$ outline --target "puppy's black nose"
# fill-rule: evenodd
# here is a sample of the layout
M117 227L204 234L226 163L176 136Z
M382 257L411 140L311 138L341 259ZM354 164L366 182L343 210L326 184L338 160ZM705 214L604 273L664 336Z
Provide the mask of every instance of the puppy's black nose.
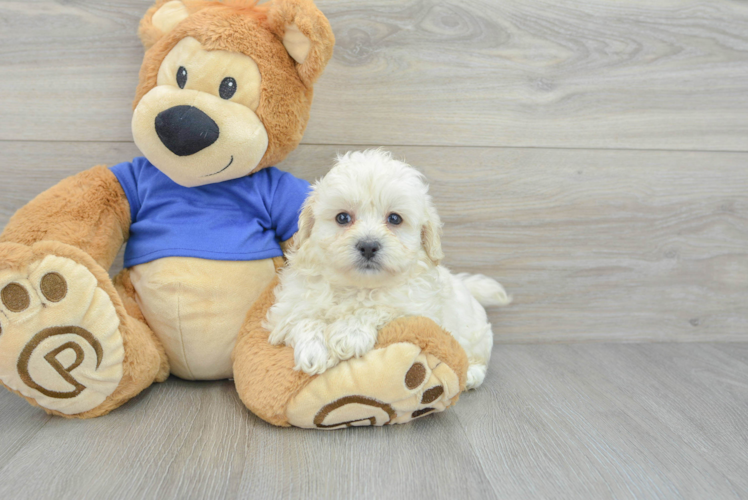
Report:
M361 241L357 244L356 248L360 251L361 255L367 260L373 259L377 252L381 248L379 242L371 240L367 240L365 241Z
M215 142L219 136L219 128L215 121L195 106L179 105L160 112L156 117L155 124L156 133L164 145L177 156L188 156L196 153L206 148Z

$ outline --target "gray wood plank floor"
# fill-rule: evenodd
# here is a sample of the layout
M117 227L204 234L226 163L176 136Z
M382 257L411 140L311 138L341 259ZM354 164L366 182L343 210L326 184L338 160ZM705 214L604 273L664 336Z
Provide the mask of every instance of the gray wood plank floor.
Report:
M273 428L244 409L230 382L195 383L172 379L150 389L111 415L89 421L71 421L49 417L6 391L0 394L0 498L570 498L746 498L748 490L748 344L654 344L497 345L485 386L462 397L457 407L403 426L329 432Z

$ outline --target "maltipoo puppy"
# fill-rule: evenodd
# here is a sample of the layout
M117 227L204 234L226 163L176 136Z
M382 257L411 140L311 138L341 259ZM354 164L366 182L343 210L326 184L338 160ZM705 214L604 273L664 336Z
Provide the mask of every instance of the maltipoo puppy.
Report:
M493 333L482 305L505 305L511 302L500 283L481 275L453 274L439 263L443 256L440 241L441 223L421 173L380 150L348 153L338 158L336 164L324 178L316 183L300 214L299 229L289 252L287 266L281 270L279 286L275 290L276 301L269 311L265 326L270 332L269 341L274 344L284 343L294 348L296 368L310 374L319 374L343 360L364 355L374 347L379 329L392 320L404 316L424 316L430 318L453 335L467 353L470 365L467 377L467 388L476 388L483 382L493 346Z

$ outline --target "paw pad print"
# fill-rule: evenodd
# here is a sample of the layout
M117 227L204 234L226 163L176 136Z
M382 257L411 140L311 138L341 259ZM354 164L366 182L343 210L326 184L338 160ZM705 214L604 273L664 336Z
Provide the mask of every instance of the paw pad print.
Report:
M410 343L398 343L371 351L361 358L356 358L340 364L313 379L289 404L287 415L291 424L300 427L324 429L339 429L348 427L405 423L419 417L446 409L459 392L459 378L451 368L432 355L422 352L420 348Z
M10 283L4 287L0 293L0 298L4 306L9 310L13 312L21 312L27 309L30 304L30 296L24 287L17 283Z
M118 386L123 374L124 348L119 330L120 322L110 298L87 268L69 259L50 255L22 269L6 270L0 273L0 378L5 385L36 401L42 407L68 414L85 412L101 404Z

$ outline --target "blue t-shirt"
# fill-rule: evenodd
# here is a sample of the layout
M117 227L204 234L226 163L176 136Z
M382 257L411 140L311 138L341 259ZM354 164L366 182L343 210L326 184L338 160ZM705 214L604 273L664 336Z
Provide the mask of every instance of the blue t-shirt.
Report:
M202 258L212 260L259 260L283 255L279 243L292 237L298 228L298 218L301 207L309 191L309 183L272 167L263 169L249 176L213 184L188 188L175 183L143 157L110 168L123 187L130 206L132 223L125 253L125 266L129 267L162 258L176 256Z

